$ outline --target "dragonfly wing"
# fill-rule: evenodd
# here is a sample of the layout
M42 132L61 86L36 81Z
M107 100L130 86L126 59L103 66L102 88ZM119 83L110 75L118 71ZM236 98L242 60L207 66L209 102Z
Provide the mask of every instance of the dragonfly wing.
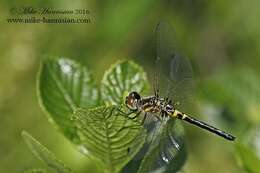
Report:
M181 107L184 104L190 104L193 99L194 89L195 85L193 79L193 73L192 68L190 63L186 58L181 56L182 55L175 54L175 56L171 59L170 63L168 81L169 88L168 86L169 95L174 103L179 103Z
M165 91L165 85L162 80L162 78L164 75L165 69L164 71L165 65L163 62L169 61L171 56L174 55L175 49L175 36L174 32L170 26L165 22L159 22L156 27L155 31L156 45L156 56L155 65L154 84L153 82L154 91L158 90L159 88L160 94L158 91L154 93L156 94L154 95L159 94L162 96ZM163 70L163 74L162 72Z
M158 121L152 121L144 126L147 130L147 136L145 144L132 161L128 163L128 165L124 168L123 173L138 172L155 172L159 170L163 170L163 172L175 172L180 169L183 165L185 161L187 156L186 149L184 142L184 130L181 124L178 120L174 119L170 119L166 118L159 122ZM139 169L137 172L137 167Z
M148 134L148 140L147 140L149 148L144 159L143 160L140 167L143 172L153 172L157 170L165 170L162 172L173 172L179 170L184 163L186 158L186 152L183 138L184 136L184 131L182 126L178 120L169 119L166 124L163 122L157 123L153 131Z
M175 40L176 40L175 36L175 32L174 32L173 28L169 27L171 26L165 22L159 22L157 26L155 31L156 33L156 43L157 57L159 57L161 59L167 59L174 55L176 46Z
M167 167L167 170L169 170L173 172L178 170L183 165L187 155L183 137L184 137L184 131L182 125L176 120L170 119L166 128L162 135L162 137L160 145L160 156L157 160L158 164L162 167Z
M192 97L194 91L194 87L193 74L192 67L189 61L184 57L177 53L176 48L177 50L175 32L173 28L168 24L164 22L160 22L156 27L157 49L157 59L159 59L157 64L160 73L159 77L160 91L161 96L168 97L174 101L175 103L179 102L180 104L185 103Z

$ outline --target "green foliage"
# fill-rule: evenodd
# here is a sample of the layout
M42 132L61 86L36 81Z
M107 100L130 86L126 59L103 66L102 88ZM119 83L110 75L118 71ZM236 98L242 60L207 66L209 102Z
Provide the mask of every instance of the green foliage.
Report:
M141 67L134 63L130 61L131 62L124 62L118 63L113 66L108 70L106 71L102 80L101 89L102 98L106 103L119 104L124 103L125 96L130 93L128 92L135 91L142 92L148 89L148 84L146 74Z
M236 143L236 150L238 157L239 160L242 167L249 173L259 173L260 171L260 159L250 147L243 144L238 143L237 145Z
M75 126L71 122L71 116L77 107L82 107L87 108L97 106L99 99L99 94L93 79L91 75L87 69L83 66L79 64L72 60L61 58L45 58L42 62L38 78L38 97L43 109L48 113L50 122L55 122L65 135L69 139L75 143L80 143L77 135Z
M42 63L39 74L38 83L38 96L43 109L48 113L50 121L54 123L61 129L65 136L75 144L79 145L85 149L84 154L98 159L103 169L108 173L117 173L131 161L136 157L137 153L144 149L145 150L139 164L136 165L135 172L139 169L138 173L144 173L148 171L158 171L158 167L162 172L176 172L183 166L186 156L185 148L183 142L183 130L181 125L172 120L154 124L153 130L148 133L142 125L139 117L136 118L136 113L129 110L125 105L121 105L124 101L126 95L131 91L144 92L148 89L148 83L146 74L142 68L133 62L129 61L123 61L116 64L106 71L101 82L100 92L87 68L71 60L62 58L45 58ZM24 131L23 136L26 142L35 155L49 166L58 172L71 172L71 170L65 166L51 153L37 141ZM101 103L105 103L107 106L97 106ZM158 166L158 158L162 160ZM162 154L166 154L166 156L162 158ZM179 144L174 143L175 141Z
M145 136L146 134L143 129L137 121L134 121L127 116L123 114L121 108L117 106L108 106L110 107L103 106L91 110L79 109L75 112L74 117L75 122L78 126L82 144L92 155L100 159L108 172L119 172L124 165L131 159L132 159L142 146L145 140Z
M54 170L58 173L73 173L71 169L70 169L66 166L59 160L55 157L53 153L52 153L35 139L30 135L26 132L24 131L23 130L22 135L26 143L35 156L46 164L49 168ZM37 172L38 173L37 170L33 170Z
M167 18L175 27L179 45L183 53L193 61L195 75L203 81L206 86L196 88L204 93L209 86L211 91L204 94L209 104L217 97L223 97L209 107L214 106L213 114L198 114L194 116L204 116L205 120L218 125L225 130L235 134L239 142L242 135L247 137L251 124L259 126L259 101L253 102L248 101L252 96L247 91L253 89L252 97L260 98L258 92L253 88L260 88L259 82L260 70L260 21L259 0L247 1L242 0L234 1L221 0L217 1L208 1L204 0L194 1L152 1L148 0L112 1L81 0L72 4L68 1L44 1L44 7L41 1L27 0L26 4L22 1L13 0L9 1L1 1L1 10L6 18L21 17L27 16L11 15L11 9L23 7L28 5L37 8L49 7L53 9L80 8L89 10L90 24L11 24L3 20L0 30L3 35L0 40L4 44L0 45L1 55L0 62L1 66L0 73L0 93L1 137L0 172L20 172L29 162L34 163L38 160L28 159L32 156L24 155L24 146L19 144L21 139L15 136L22 128L33 127L34 134L43 135L49 134L45 142L57 137L56 133L51 133L52 128L38 117L39 110L35 102L35 70L42 53L71 56L94 67L97 74L103 73L105 64L113 61L118 57L141 57L144 64L151 65L151 57L155 54L151 46L154 45L152 31L159 18ZM220 168L227 172L240 172L230 157L230 144L222 145L221 141L214 143L218 138L207 136L199 130L191 130L189 140L191 152L191 158L185 172L194 172L198 169L200 173L215 172L220 172ZM224 80L216 80L210 75L213 70L218 74L229 76L225 82L234 83L232 89L225 89ZM254 71L254 75L259 79L251 80L252 74L246 70L240 73L242 80L237 80L231 75L232 71L237 71L241 69L240 65ZM67 149L60 140L65 140L58 138L52 149L67 153ZM223 121L215 122L214 113L222 111L224 107L223 117L230 118L222 124ZM82 166L82 161L76 161L75 168L84 173L89 171L89 164ZM200 104L203 110L208 109L207 104L196 100L195 104ZM245 79L250 79L250 83L243 85ZM83 16L69 15L65 17L85 17ZM69 153L62 156L65 158L74 153ZM240 130L243 134L236 132L234 127ZM222 70L225 66L231 70ZM74 137L75 132L68 136ZM238 91L241 86L245 89Z

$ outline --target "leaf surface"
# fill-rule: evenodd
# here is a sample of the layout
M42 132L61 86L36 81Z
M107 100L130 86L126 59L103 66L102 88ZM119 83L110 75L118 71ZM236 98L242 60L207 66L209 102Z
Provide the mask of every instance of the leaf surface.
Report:
M83 66L70 59L60 58L57 59L53 58L45 58L42 62L38 78L38 97L40 101L42 108L48 113L50 121L55 123L62 131L68 139L72 140L75 143L79 143L78 138L76 135L76 127L72 124L71 117L76 108L79 107L87 108L97 106L99 99L99 94L94 81L91 75L87 69Z
M145 140L146 133L143 128L138 121L135 121L129 118L130 117L134 116L134 114L126 115L125 113L129 110L124 110L124 105L123 107L117 106L103 106L91 110L79 109L74 114L73 118L79 129L79 135L82 141L82 145L94 156L100 160L103 163L104 169L111 173L114 172L119 172L127 162L129 162L139 150L142 146Z
M44 162L49 168L57 172L58 173L73 173L71 169L66 166L61 161L57 159L53 153L52 153L38 141L29 134L27 132L23 131L22 133L22 137L23 137L26 143L29 148L37 158ZM39 171L44 172L41 170L33 170L36 171L38 173Z
M114 65L108 70L105 73L101 83L101 91L102 99L108 104L114 104L116 105L124 103L125 96L127 96L130 92L135 91L141 93L145 91L148 87L148 83L147 79L146 74L142 68L138 65L131 61L124 61L118 63Z

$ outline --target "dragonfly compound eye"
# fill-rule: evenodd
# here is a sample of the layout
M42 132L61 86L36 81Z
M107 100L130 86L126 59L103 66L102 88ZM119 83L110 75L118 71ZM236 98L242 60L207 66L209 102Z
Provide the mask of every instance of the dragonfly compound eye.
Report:
M132 92L128 95L132 95L130 96L133 97L133 98L138 100L142 98L140 96L137 92L133 91L135 92Z
M140 95L136 92L131 92L126 98L125 103L127 106L129 108L133 110L136 110L137 108L137 104L138 100L142 99L141 98Z

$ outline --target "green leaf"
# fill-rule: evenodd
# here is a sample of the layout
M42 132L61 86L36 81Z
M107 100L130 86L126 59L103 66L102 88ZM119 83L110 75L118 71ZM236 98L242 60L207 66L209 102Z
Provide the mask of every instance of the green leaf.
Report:
M145 131L138 121L134 121L133 119L129 118L135 115L135 114L126 115L126 109L124 105L123 107L117 106L103 106L91 110L79 109L76 111L73 117L74 120L80 130L78 132L80 137L83 142L82 144L88 151L90 153L97 158L103 163L104 168L110 173L119 172L134 156L137 153L144 143L146 134Z
M47 113L51 122L55 122L65 135L69 139L75 143L79 143L78 138L76 134L76 129L72 123L71 118L74 110L78 107L82 107L87 108L97 106L99 99L99 94L93 79L88 70L83 66L70 59L58 58L59 59L49 58L45 58L42 62L38 78L38 96L40 103L42 107Z
M156 122L155 126L148 134L147 141L147 146L148 150L143 159L139 168L138 173L156 172L154 171L172 173L179 171L185 163L187 157L186 148L184 142L184 131L183 127L178 120L170 119L168 121L164 120L161 122Z
M124 103L125 96L130 92L132 91L141 92L145 91L148 87L148 83L147 79L146 74L142 68L138 65L131 61L124 61L122 62L116 63L115 65L111 66L109 70L106 71L102 80L101 85L101 91L102 99L108 104L120 104Z
M254 151L250 148L242 144L237 143L236 146L236 151L238 155L239 160L245 170L250 173L260 173L260 158L257 157Z
M22 135L26 143L35 156L42 161L50 168L54 170L58 173L72 173L72 171L59 160L55 157L53 153L52 153L29 134L23 130Z

